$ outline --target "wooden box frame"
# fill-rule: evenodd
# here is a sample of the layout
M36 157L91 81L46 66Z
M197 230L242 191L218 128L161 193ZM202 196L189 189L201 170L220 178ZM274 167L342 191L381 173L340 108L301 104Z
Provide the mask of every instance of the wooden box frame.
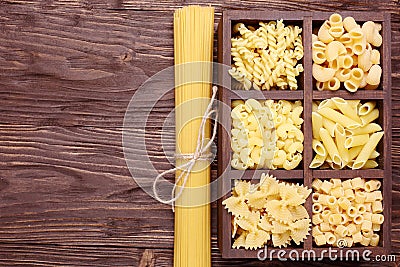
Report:
M369 12L337 12L344 17L353 16L357 22L372 21L382 23L383 44L380 48L381 56L382 75L380 88L373 90L367 90L361 89L353 94L343 89L336 91L316 91L312 73L312 56L311 48L313 27L316 27L331 16L331 12L287 12L230 10L224 12L218 27L218 62L226 65L231 66L231 30L234 23L239 22L251 23L283 19L285 24L291 22L301 23L303 27L303 36L304 56L303 61L304 73L299 82L299 91L281 91L231 90L231 78L227 72L219 73L219 99L229 105L233 99L245 99L262 97L269 99L303 100L304 136L304 146L302 167L293 171L280 170L268 171L280 180L289 179L303 184L311 188L312 178L324 179L331 178L351 178L358 177L380 179L383 185L383 201L385 221L382 227L380 246L374 247L362 247L342 248L344 254L348 249L358 250L361 256L364 249L369 249L373 255L389 254L391 249L390 231L391 227L391 190L392 186L391 153L391 65L390 61L391 57L391 30L389 13ZM362 170L315 170L308 168L313 156L312 145L312 126L311 121L312 101L330 98L336 96L346 99L377 100L380 111L380 122L385 133L384 137L379 146L381 154L378 169ZM263 170L252 170L240 171L232 169L230 165L231 152L230 143L231 116L226 110L220 114L221 122L218 135L218 174L220 178L219 193L231 192L233 179L251 179L251 177L259 177ZM257 258L258 250L233 249L231 234L231 215L222 205L222 201L229 197L231 193L226 193L218 202L218 243L223 258ZM311 233L302 245L295 248L300 254L303 250L315 250L317 258L321 256L321 251L326 248L314 246ZM311 197L309 197L305 204L311 219ZM294 248L283 248L288 253ZM283 257L288 257L287 253Z

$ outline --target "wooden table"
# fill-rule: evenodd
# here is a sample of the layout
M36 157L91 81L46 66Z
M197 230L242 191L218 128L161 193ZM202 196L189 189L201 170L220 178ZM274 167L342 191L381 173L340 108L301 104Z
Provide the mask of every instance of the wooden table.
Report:
M216 9L216 24L224 9L257 9L334 11L347 10L392 12L392 28L393 140L393 211L392 250L400 260L400 127L400 9L398 0L375 1L325 0L246 1L234 0L222 2L214 1L150 1L110 0L60 1L52 0L36 1L4 0L0 3L0 266L45 266L64 265L87 266L171 266L173 254L173 215L169 206L161 204L150 197L135 184L126 166L122 149L122 124L126 107L139 85L152 75L173 64L173 44L172 21L173 9L187 4L212 2ZM213 266L266 266L258 261L232 260L222 259L216 245L216 213L214 204L213 215L212 256ZM155 140L147 148L155 153L154 159L160 171L171 167L164 159L160 144L160 120L153 116L148 134ZM168 113L174 105L173 93L164 99L158 111L161 117ZM329 261L323 263L299 263L299 266L327 266ZM341 267L353 264L340 262ZM383 263L382 267L396 264ZM275 266L285 266L277 261Z

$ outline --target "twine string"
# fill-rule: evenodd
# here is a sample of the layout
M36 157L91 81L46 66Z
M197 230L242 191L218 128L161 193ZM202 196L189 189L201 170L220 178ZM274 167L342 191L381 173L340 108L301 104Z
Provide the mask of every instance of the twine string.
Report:
M217 88L218 87L214 86L212 96L203 116L199 127L197 143L194 153L176 154L175 157L177 159L184 159L189 161L181 165L165 171L159 174L155 179L153 183L153 192L156 199L161 202L165 204L174 204L177 199L179 199L182 194L188 180L189 176L195 165L197 161L209 161L213 159L213 154L208 151L212 144L216 136L217 132L217 125L216 121L217 117L217 111L212 109L213 104L216 98ZM181 168L181 174L176 178L171 194L171 198L167 200L161 199L157 191L156 187L159 179L170 173L175 172ZM205 143L206 139L205 133L207 120L214 118L215 122L213 128L211 137L207 143ZM181 180L183 180L182 184L178 192L176 193L177 188ZM174 205L172 205L172 209L174 210Z

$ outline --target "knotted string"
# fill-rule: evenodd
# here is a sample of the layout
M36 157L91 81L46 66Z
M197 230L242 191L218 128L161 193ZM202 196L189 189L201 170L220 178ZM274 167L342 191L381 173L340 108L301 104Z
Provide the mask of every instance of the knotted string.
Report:
M213 154L208 152L216 136L217 130L217 122L216 124L217 111L212 109L213 104L215 100L218 87L214 86L212 96L203 116L199 127L197 143L194 153L180 154L175 154L175 159L179 158L184 159L189 161L181 165L165 171L159 174L156 178L153 183L153 192L156 199L161 202L165 204L172 204L172 209L174 212L174 203L182 194L189 177L189 175L197 161L209 161L213 159ZM171 199L167 200L164 200L159 197L156 187L159 179L163 177L167 174L172 173L179 169L181 169L181 173L177 178L173 187L171 194ZM205 144L205 128L207 120L213 118L213 114L215 122L213 128L213 132L211 137L209 141ZM178 185L181 180L183 180L182 184L178 192L176 194L176 189Z

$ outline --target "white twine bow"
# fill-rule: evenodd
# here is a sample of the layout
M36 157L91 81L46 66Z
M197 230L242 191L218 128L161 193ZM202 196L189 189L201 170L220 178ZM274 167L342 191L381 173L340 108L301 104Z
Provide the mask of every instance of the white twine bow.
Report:
M203 116L199 127L197 143L194 153L190 154L181 154L175 155L175 158L181 158L189 160L189 161L181 165L168 170L161 173L157 176L153 183L153 190L155 198L159 201L165 204L173 204L172 209L174 210L174 203L182 194L190 174L196 162L201 160L204 161L212 160L213 154L208 152L208 150L211 146L216 136L217 130L217 124L215 121L213 128L213 132L211 137L209 141L205 144L205 128L207 120L212 118L213 114L216 122L217 111L212 109L213 104L215 100L218 87L214 86L212 96ZM164 200L159 197L156 187L158 180L167 174L172 173L179 169L181 169L181 172L179 176L176 180L171 193L171 199L167 200ZM180 186L180 190L176 194L176 189L179 183L183 179L182 185Z

